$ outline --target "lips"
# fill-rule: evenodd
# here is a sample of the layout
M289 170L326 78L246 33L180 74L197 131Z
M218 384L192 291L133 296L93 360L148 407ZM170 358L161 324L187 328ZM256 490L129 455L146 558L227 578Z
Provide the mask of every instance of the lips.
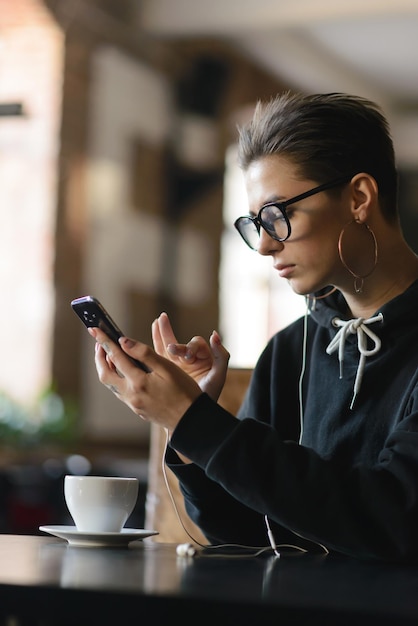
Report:
M274 268L278 272L280 277L287 278L288 278L293 271L295 265L292 264L288 265L280 264L276 264L275 263Z

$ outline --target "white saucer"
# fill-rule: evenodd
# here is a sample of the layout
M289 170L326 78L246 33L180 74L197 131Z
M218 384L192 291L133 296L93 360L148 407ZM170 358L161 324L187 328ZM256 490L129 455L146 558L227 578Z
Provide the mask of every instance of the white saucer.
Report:
M107 547L126 546L131 542L137 540L141 540L147 537L158 534L158 532L154 530L123 528L121 532L103 532L97 533L81 532L77 530L75 526L57 525L55 526L40 526L39 530L53 535L68 541L69 545L79 547Z

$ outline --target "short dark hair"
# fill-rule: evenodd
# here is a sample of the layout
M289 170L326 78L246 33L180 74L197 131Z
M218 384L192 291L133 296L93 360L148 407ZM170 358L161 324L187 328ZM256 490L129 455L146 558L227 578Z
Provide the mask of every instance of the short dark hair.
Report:
M275 154L281 155L300 167L301 175L322 184L342 176L365 172L374 177L378 185L382 214L390 221L397 219L397 191L398 181L393 144L388 122L379 105L364 98L341 93L316 94L308 95L285 92L264 103L258 102L251 120L239 129L238 159L241 166L245 171L252 162L262 157Z

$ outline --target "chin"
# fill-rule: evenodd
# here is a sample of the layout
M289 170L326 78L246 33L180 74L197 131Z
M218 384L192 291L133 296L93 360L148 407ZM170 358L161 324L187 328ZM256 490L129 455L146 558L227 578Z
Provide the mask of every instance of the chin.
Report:
M295 294L304 296L310 294L308 293L313 293L313 290L305 285L300 284L296 281L289 280L288 283L291 288Z
M288 283L291 288L297 295L306 296L310 294L318 293L325 289L330 289L330 283L316 282L311 282L309 283L305 280L289 279Z

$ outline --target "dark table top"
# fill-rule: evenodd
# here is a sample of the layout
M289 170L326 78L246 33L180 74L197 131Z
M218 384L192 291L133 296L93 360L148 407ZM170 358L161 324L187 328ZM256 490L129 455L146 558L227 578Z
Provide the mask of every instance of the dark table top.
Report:
M176 556L176 545L158 543L152 538L133 542L126 548L79 548L69 546L64 540L47 536L0 535L0 618L14 618L16 624L62 625L67 624L163 624L163 620L172 620L183 625L214 621L219 625L234 622L239 626L314 624L338 626L365 624L382 626L418 624L418 566L404 566L356 561L338 556L290 555L279 559L270 554L257 557L215 556L215 552L190 558Z

